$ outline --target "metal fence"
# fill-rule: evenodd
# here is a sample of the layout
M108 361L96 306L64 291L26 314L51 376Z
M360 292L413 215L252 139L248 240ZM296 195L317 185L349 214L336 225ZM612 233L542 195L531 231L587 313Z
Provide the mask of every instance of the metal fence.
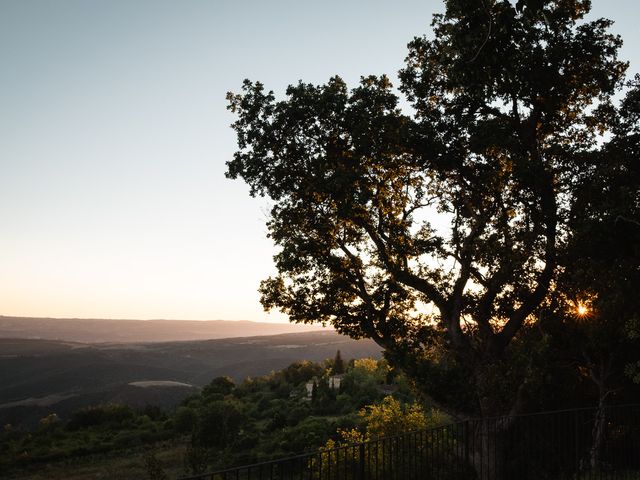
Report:
M266 462L182 478L190 480L413 480L421 479L438 480L570 480L640 480L640 404L594 409L580 409L484 419L470 420L423 431L418 431Z

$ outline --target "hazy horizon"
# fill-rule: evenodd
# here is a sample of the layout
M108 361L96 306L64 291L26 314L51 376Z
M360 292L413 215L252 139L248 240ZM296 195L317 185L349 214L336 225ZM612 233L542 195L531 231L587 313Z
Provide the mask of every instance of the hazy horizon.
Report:
M121 321L144 322L162 321L175 322L198 322L202 323L209 322L244 322L270 324L275 324L298 325L304 327L310 327L314 326L320 328L325 328L320 323L306 324L294 323L286 319L259 320L214 318L202 319L176 318L139 318L123 317L119 318L95 317L75 316L77 317L49 316L39 316L9 315L0 313L0 319L14 318L17 319L31 319L54 320L80 320L103 321Z
M269 203L249 197L247 186L224 178L225 164L235 151L235 136L229 125L235 119L226 110L225 92L239 90L244 77L260 81L280 95L288 85L298 81L322 83L337 73L353 88L361 75L387 73L394 81L406 54L406 44L415 36L429 33L432 13L443 9L441 0L324 2L315 4L285 1L237 3L226 0L177 2L144 0L102 2L37 0L0 2L0 106L0 218L4 227L0 240L0 303L3 316L63 318L205 320L213 319L286 322L286 315L263 313L257 290L260 281L274 272L272 257L275 251L264 226ZM605 16L617 22L611 30L623 36L622 58L631 61L630 74L637 72L640 61L640 36L635 25L638 4L632 0L594 1L591 18Z
M190 341L246 337L255 337L316 332L336 332L332 327L323 328L321 324L296 324L285 322L258 322L247 320L219 320L143 319L108 319L72 318L16 317L0 315L0 339L23 339L54 340L87 343L130 343Z

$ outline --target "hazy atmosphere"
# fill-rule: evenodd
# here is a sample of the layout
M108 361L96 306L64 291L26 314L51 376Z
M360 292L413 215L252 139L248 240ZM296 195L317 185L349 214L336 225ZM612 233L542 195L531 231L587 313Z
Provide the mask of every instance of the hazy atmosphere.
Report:
M440 1L260 2L205 1L1 1L0 6L0 161L0 315L16 316L206 319L285 321L280 313L265 314L258 300L257 284L272 272L273 247L266 235L267 201L250 199L245 183L224 179L225 163L235 151L235 133L228 127L234 117L226 111L225 92L239 90L244 78L261 81L278 94L298 79L318 84L339 73L353 87L360 75L388 73L394 82L411 37L429 32L430 14L443 7ZM640 37L636 28L638 7L636 0L595 0L591 17L606 16L616 21L613 31L623 36L622 58L631 61L631 74L640 63Z

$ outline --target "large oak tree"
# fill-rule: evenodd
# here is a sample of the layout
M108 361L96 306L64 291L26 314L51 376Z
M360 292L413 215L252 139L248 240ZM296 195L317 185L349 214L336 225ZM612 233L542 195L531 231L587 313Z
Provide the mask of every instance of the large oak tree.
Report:
M520 0L515 5L506 0L447 0L445 13L433 16L433 36L411 40L399 88L411 106L401 110L399 96L386 76L367 76L351 91L338 76L319 86L300 82L289 87L280 101L259 82L245 81L241 94L229 94L230 110L236 114L237 150L226 175L248 182L252 195L268 196L273 203L267 230L279 249L275 259L278 274L260 284L264 307L281 309L293 322L328 322L344 335L373 338L395 365L403 368L421 390L448 411L461 417L498 414L521 409L535 348L525 346L522 339L552 287L574 197L575 181L606 128L611 97L620 87L626 66L616 58L622 40L608 32L609 20L584 21L591 5L588 0Z

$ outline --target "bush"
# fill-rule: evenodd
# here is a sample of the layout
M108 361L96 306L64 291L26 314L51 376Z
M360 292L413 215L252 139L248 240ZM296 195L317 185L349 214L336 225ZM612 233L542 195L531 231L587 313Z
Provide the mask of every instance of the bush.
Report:
M71 431L95 426L109 424L113 426L120 425L135 418L135 414L131 408L125 405L112 404L108 405L102 405L84 408L73 413L67 427Z
M186 406L182 406L177 409L175 414L173 418L173 425L176 432L181 433L186 433L191 432L194 428L196 424L197 420L197 414L195 410Z
M290 426L294 426L298 424L298 423L306 418L310 415L310 411L309 407L305 404L301 405L297 405L291 408L288 413L286 419L286 423Z
M195 439L197 444L206 447L212 447L223 448L232 445L238 433L246 421L246 418L240 410L237 404L233 401L225 400L225 401L210 403L201 414L197 425Z
M147 475L147 480L169 480L169 478L165 472L153 451L148 451L145 455L144 459L145 463L145 467Z
M226 376L222 376L214 379L206 386L203 388L202 395L206 397L210 396L214 394L218 394L224 396L231 394L235 388L235 383L230 377Z

